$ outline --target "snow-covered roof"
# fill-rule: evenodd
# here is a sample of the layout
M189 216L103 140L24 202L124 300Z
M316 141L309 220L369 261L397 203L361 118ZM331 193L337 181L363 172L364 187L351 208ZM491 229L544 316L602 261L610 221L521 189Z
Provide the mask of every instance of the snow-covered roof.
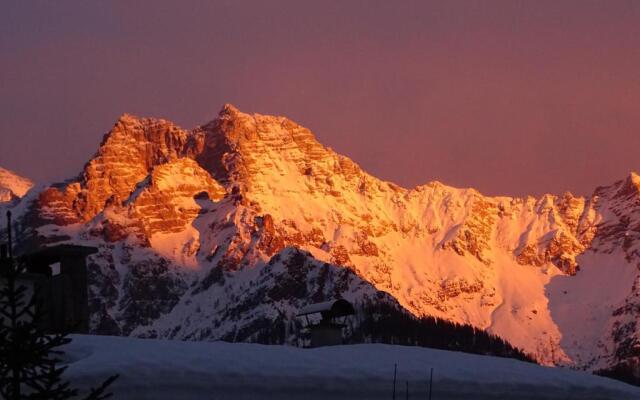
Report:
M354 314L355 312L353 306L347 300L341 299L326 302L310 304L301 308L296 316L302 316L317 313L328 313L332 317L339 317Z

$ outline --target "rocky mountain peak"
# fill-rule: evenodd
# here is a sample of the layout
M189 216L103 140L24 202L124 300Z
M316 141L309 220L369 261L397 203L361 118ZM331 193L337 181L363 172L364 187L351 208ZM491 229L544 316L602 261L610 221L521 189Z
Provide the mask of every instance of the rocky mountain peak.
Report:
M245 145L255 141L270 145L276 146L284 144L301 144L301 142L313 142L323 148L309 130L292 121L286 117L244 113L231 104L225 104L216 119L206 125L212 127L217 127L218 132L224 135L233 143L239 146Z
M220 118L227 116L234 116L240 114L241 114L241 112L237 107L230 103L225 103L221 109L218 116Z
M311 131L284 117L244 113L228 103L223 108L217 118L193 131L195 136L202 139L204 145L196 158L216 179L227 184L236 185L244 194L270 193L278 187L294 185L304 192L317 185L332 186L334 179L349 177L362 172L348 157L338 155L318 142Z
M135 123L143 119L135 115L131 114L125 112L121 115L120 116L116 122L116 124L119 123L127 124L130 123Z
M640 176L632 171L622 183L618 192L618 195L623 196L635 197L640 195Z
M285 117L243 113L228 103L214 120L189 131L161 119L121 116L77 179L44 190L29 210L39 218L23 218L45 244L67 239L101 248L91 267L95 329L109 325L114 332L182 338L248 337L244 333L270 325L270 318L283 318L310 296L303 282L312 276L324 297L329 271L347 271L396 299L407 311L415 315L433 315L488 330L531 352L542 362L592 368L605 365L615 343L610 340L608 324L617 323L610 311L625 305L640 264L640 208L638 192L640 179L635 173L584 198L569 194L519 198L485 196L473 189L458 189L435 182L409 190L367 174L356 163L320 144L311 131ZM288 257L285 248L295 249L311 261L296 265L277 261ZM278 282L272 267L282 266L292 277ZM338 294L355 293L351 283L339 281ZM626 318L637 318L634 301ZM245 296L250 289L260 289L256 298ZM216 317L201 324L203 314Z
M14 172L4 168L0 167L0 204L15 201L24 196L33 185L32 181L26 178L20 176Z

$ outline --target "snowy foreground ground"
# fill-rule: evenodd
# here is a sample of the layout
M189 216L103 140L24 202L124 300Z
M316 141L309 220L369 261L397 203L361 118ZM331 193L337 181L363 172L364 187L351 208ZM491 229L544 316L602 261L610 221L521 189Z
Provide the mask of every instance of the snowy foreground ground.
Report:
M427 399L427 387L430 368L434 368L433 400L454 399L640 399L640 388L612 380L574 371L543 367L513 360L413 347L382 345L358 345L305 349L281 346L215 342L189 342L150 340L101 336L74 335L72 343L66 346L65 359L69 366L66 375L76 386L87 387L116 372L122 375L113 386L115 399L391 399L394 363L398 364L397 400L405 399L405 387L408 380L410 399Z

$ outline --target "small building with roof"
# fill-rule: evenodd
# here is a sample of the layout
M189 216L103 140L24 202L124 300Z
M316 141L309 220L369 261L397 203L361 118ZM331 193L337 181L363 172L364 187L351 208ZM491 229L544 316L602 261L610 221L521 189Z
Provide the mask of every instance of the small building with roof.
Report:
M91 247L67 244L62 244L34 249L17 257L17 261L26 266L26 271L18 276L18 283L26 286L28 295L36 295L43 316L42 327L46 332L53 333L87 333L89 328L88 286L87 277L86 256L97 252L96 247ZM9 262L5 245L0 258L5 262Z
M310 304L301 308L296 315L299 317L305 317L310 334L310 347L316 347L338 345L343 344L343 329L345 325L346 318L351 315L356 314L353 305L345 299L340 299L320 303ZM313 323L309 318L310 315L320 314L321 318L319 322Z

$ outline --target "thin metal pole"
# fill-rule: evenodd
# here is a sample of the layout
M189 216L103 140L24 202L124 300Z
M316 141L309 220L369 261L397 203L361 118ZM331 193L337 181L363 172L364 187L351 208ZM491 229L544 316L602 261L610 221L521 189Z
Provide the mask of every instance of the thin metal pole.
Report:
M433 368L431 368L430 371L429 392L428 395L428 399L431 400L432 398L432 391L433 373Z
M18 321L17 312L18 302L18 298L15 286L15 282L16 276L12 257L11 212L7 210L8 246L9 263L10 267L7 277L8 293L8 301L10 305L10 310L9 327L12 333L11 339L15 344L16 338L16 332ZM12 368L11 385L11 397L17 399L21 398L21 380L22 376L20 368L14 360ZM15 351L19 351L11 346L10 357L15 359Z
M395 400L396 396L396 386L397 368L397 364L398 363L394 364L394 373L393 386L393 390L392 399Z
M8 255L9 259L12 259L13 252L12 251L12 230L11 215L11 211L8 210L6 214L7 216L7 220L8 240Z
M406 381L406 400L409 400L409 383L410 382Z

